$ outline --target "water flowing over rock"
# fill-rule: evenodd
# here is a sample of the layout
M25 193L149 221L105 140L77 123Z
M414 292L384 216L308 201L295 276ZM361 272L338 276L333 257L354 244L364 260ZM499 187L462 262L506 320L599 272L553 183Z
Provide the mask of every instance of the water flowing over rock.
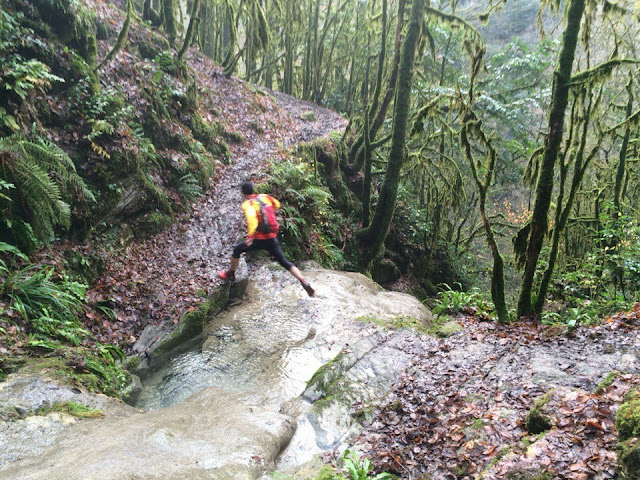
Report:
M352 413L352 402L368 403L380 398L411 361L411 350L418 340L409 331L388 331L374 323L407 318L427 326L432 315L414 296L384 290L365 276L310 267L304 272L316 289L316 297L309 297L295 279L278 267L266 264L250 274L251 279L242 302L223 311L206 327L201 346L174 358L145 381L139 404L146 412L125 406L102 405L104 418L79 421L50 415L48 428L28 425L31 417L4 425L3 440L18 444L31 438L26 432L39 427L49 442L14 452L12 458L0 454L0 478L50 479L95 478L171 478L254 479L275 468L281 455L280 468L293 470L319 453L337 448L358 430L358 416ZM47 397L47 387L30 408L55 401L57 397ZM11 396L2 400L9 405Z

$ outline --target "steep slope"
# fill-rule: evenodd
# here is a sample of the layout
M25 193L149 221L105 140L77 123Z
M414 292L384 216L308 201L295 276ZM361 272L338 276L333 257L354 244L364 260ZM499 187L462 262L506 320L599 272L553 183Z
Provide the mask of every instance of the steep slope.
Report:
M96 203L68 197L72 210L72 227L63 240L36 254L31 259L73 271L95 288L89 292L85 323L97 341L132 345L145 323L175 319L201 301L198 295L213 285L215 269L221 268L242 228L237 187L243 179L256 178L269 160L284 154L295 143L312 140L344 127L345 121L333 112L226 77L219 68L192 48L180 61L161 32L144 23L135 15L130 19L125 42L119 42L126 20L126 2L93 0L11 0L4 3L18 33L27 39L7 48L22 61L41 61L55 76L50 89L34 87L23 101L12 91L0 93L0 107L6 108L25 135L30 135L32 121L37 134L49 138L67 152L96 197ZM112 58L97 68L115 47L120 47Z

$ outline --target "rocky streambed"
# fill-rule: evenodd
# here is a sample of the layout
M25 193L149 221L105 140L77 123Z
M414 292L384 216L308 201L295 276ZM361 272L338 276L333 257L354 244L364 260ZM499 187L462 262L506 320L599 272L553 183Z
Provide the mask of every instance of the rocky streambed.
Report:
M103 418L77 420L63 413L52 413L45 417L33 416L0 425L0 478L49 479L174 478L257 479L276 469L291 473L323 454L348 443L368 409L382 397L412 360L411 349L422 340L407 330L387 330L379 325L385 323L428 325L432 315L419 301L409 295L386 291L362 275L310 268L305 271L318 293L311 299L287 272L266 264L253 273L243 299L213 317L190 350L164 360L157 369L148 372L136 407L131 407L99 395L92 395L60 384L56 379L16 373L0 386L0 407L15 406L32 411L43 404L70 399L103 410ZM363 412L352 412L354 400L362 406Z
M265 263L238 281L225 308L205 319L195 337L181 345L170 335L159 339L151 326L139 348L152 352L138 369L144 381L135 406L86 392L28 370L16 373L0 385L0 410L21 411L20 419L0 422L0 479L25 479L262 479L273 478L314 479L322 459L355 444L382 469L394 471L403 478L505 478L513 471L550 471L567 478L612 478L616 474L614 412L640 371L640 342L634 322L617 319L596 328L567 332L522 325L503 327L491 323L462 319L434 322L431 313L413 296L387 291L360 274L330 271L309 264L304 271L318 293L311 299L290 275L273 264ZM71 400L102 411L101 418L79 419L59 411L43 416L29 415L42 405ZM525 416L538 400L554 387L543 409L552 424L549 435L527 436ZM594 393L607 377L611 386Z

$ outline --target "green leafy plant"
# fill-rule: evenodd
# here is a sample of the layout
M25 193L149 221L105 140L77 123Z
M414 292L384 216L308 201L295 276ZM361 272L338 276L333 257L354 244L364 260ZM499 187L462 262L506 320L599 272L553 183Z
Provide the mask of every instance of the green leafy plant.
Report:
M459 290L453 290L450 286L445 284L442 291L438 295L432 311L439 316L448 313L457 313L461 311L466 307L470 307L474 308L480 313L487 313L493 310L491 303L487 301L484 295L477 289L472 289L468 291L462 291L462 285L458 284Z
M198 182L198 181L192 173L187 173L181 177L178 181L178 190L183 197L189 202L192 203L196 202L199 197L202 196L202 189Z
M84 201L95 201L94 197L80 176L76 173L75 166L67 154L49 140L39 136L29 139L21 134L14 134L0 139L0 178L4 185L13 184L15 188L7 188L0 200L1 219L7 229L9 239L28 251L35 246L33 238L46 243L52 239L57 226L69 228L71 214L68 200L74 198Z
M356 453L347 449L342 458L345 469L349 475L349 480L382 480L395 478L391 474L384 472L373 476L369 473L372 468L371 462L368 458L360 459Z
M282 205L280 212L283 245L288 254L294 257L306 255L323 264L338 269L345 263L341 250L336 244L340 241L344 241L343 233L345 218L334 211L331 206L332 195L326 187L320 186L312 164L292 157L286 161L270 165L268 192L279 198Z
M16 311L22 319L28 331L28 346L55 350L61 346L60 341L77 346L88 333L79 322L78 315L82 310L87 286L63 276L57 282L53 281L54 269L50 266L28 264L22 268L18 267L16 261L27 262L28 258L15 247L0 242L0 252L12 255L12 260L8 265L5 260L0 258L0 297L3 306L0 310L0 314L5 314L9 311Z
M33 34L32 30L21 25L22 14L9 14L4 8L0 13L0 66L0 91L13 93L20 102L30 101L37 94L44 94L51 86L52 82L65 82L62 78L52 74L49 67L36 59L25 59L19 52L26 47L36 48L41 50L45 47ZM5 102L9 95L4 95L0 100L0 126L14 132L20 129L9 102Z

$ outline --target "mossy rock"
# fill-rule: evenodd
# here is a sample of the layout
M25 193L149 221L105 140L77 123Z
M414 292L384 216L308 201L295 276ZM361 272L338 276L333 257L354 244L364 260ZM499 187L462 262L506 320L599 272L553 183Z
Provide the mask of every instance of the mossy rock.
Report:
M552 391L552 390L538 399L528 413L525 420L525 427L528 433L535 435L548 431L552 426L551 420L543 411L545 406L549 403Z
M197 113L194 113L191 117L189 125L192 131L193 138L201 142L205 149L213 155L225 159L227 159L230 155L228 147L221 137L223 133L222 130L218 124L212 124L205 122L201 116Z
M226 305L229 299L229 285L221 285L215 289L197 309L183 314L178 324L174 330L151 347L149 358L151 362L157 361L162 357L171 353L199 335L204 329L206 323Z
M158 55L164 51L169 51L170 47L168 41L163 37L154 35L150 36L142 34L138 37L137 42L139 52L142 58L147 59L155 59Z
M617 449L618 461L618 467L622 475L620 478L632 480L640 480L640 438L635 437L619 444Z
M623 403L618 410L616 414L615 426L618 431L619 437L622 442L633 437L640 437L640 391L636 389L632 390L626 395Z
M97 34L97 16L93 11L83 6L83 4L74 0L35 0L34 3L38 10L42 19L47 22L63 44L67 44L79 50L85 49L87 36Z
M101 409L92 408L86 405L72 401L66 401L64 402L57 402L50 405L44 406L41 407L34 412L34 415L45 416L51 413L65 413L72 416L80 418L96 418L104 416L104 414Z
M385 258L375 260L371 268L371 276L376 283L385 284L392 283L400 277L401 273L395 263L389 259Z
M314 112L310 110L311 111L306 111L301 113L300 115L300 119L306 121L316 121L317 117Z
M449 320L440 325L434 332L437 337L443 338L447 338L452 336L456 333L462 330L462 326L458 322L454 320Z
M515 469L508 472L505 477L508 480L553 480L553 476L550 472L538 469Z
M160 212L153 212L143 216L137 223L135 230L135 236L138 238L143 238L151 236L161 232L168 228L174 221L174 217Z

